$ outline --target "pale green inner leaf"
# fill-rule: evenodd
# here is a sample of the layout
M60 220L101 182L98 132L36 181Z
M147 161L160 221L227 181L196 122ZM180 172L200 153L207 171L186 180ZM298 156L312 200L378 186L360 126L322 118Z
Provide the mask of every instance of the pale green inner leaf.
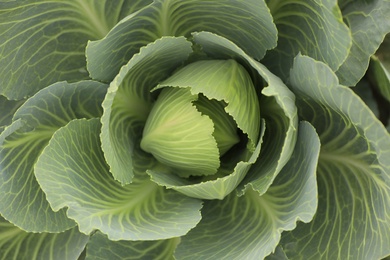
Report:
M218 101L214 99L210 100L204 96L205 95L200 94L197 100L193 102L198 110L202 113L210 117L214 124L214 129L213 136L216 140L218 147L220 156L222 156L231 148L240 141L240 139L237 133L237 126L233 118L227 114L224 108L226 107L226 103L222 101Z
M235 61L231 59L229 60L212 60L198 61L188 65L176 72L170 77L158 85L157 89L168 86L190 87L191 93L196 94L200 93L204 95L208 98L226 102L225 111L234 119L238 126L244 133L248 135L250 142L248 146L252 152L258 140L260 124L260 110L259 101L249 73L245 69L245 68Z
M160 162L172 168L175 173L182 177L210 175L215 174L219 167L219 153L216 141L212 134L214 130L214 125L211 119L206 115L201 114L191 102L197 99L197 95L191 94L190 90L186 88L164 88L160 94L152 110L149 115L143 131L143 136L141 142L141 148L145 151L151 153Z

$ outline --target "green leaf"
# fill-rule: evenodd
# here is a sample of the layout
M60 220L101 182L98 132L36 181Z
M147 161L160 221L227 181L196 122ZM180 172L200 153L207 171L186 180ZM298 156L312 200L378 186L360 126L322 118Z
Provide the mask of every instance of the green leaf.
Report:
M375 54L384 66L389 73L390 71L390 33L388 34L387 34L384 40L381 44L379 48Z
M282 247L281 246L277 246L274 253L273 253L265 258L265 260L289 260L289 259L286 255Z
M164 240L150 241L111 241L103 234L98 232L93 235L88 243L86 260L104 260L111 259L134 260L144 259L163 260L173 260L173 253L177 245L180 241L180 238L176 238Z
M370 79L371 79L382 96L389 102L390 102L390 71L387 70L384 65L378 58L377 56L373 55L371 58L370 62L370 66L368 71Z
M184 0L180 1L170 0L156 0L150 5L127 17L117 24L104 39L90 42L87 47L87 66L92 78L110 82L118 72L121 66L125 64L143 46L163 36L190 36L190 32L201 31L208 31L216 33L233 41L249 54L257 59L261 59L267 50L276 46L277 32L271 16L264 0L231 1L227 0L214 1L206 0Z
M113 2L104 0L50 1L31 0L27 1L18 1L6 3L0 3L0 93L10 99L21 99L34 94L39 90L57 81L65 80L73 82L89 78L86 70L85 49L88 40L96 40L101 38L129 11L133 11L128 6L124 6L125 10L121 10L123 4L130 5L126 2L135 2L122 0ZM134 8L138 10L142 5L136 2Z
M367 82L371 83L366 88L373 93L371 95L360 95L365 102L385 126L390 130L390 65L390 54L384 53L382 52L386 50L386 47L382 46L377 52L377 54L371 57L370 65L366 74L366 77L359 81L357 85L352 89L359 94L359 87L361 88L362 83ZM390 36L389 40L385 41L382 45L390 44Z
M371 1L352 1L345 6L342 11L343 15L352 32L352 41L353 43L347 59L342 65L336 73L342 85L353 86L364 76L369 64L370 58L376 51L386 35L390 32L390 0L373 0Z
M304 56L298 56L295 60L291 75L292 90L296 93L300 116L314 125L320 137L321 147L317 174L319 199L318 210L312 222L308 224L298 224L297 228L291 232L284 235L281 243L288 257L292 259L379 259L390 254L390 212L389 194L390 188L390 137L386 130L369 109L349 88L339 85L336 75L324 64Z
M0 133L4 130L5 126L10 125L12 122L12 118L16 110L22 105L25 100L16 101L10 100L3 96L0 96Z
M242 149L246 152L236 149L234 149L224 157L216 175L209 179L208 178L196 179L184 179L176 176L171 173L171 170L161 165L156 165L152 168L148 170L148 174L152 177L152 180L158 184L177 191L190 197L202 199L217 199L221 200L224 198L234 190L244 178L250 168L256 161L259 156L260 151L265 128L264 121L262 121L261 130L259 137L259 141L254 152L250 153L246 148Z
M120 0L122 1L118 3L116 0L115 2L109 1L106 2L106 5L110 5L117 6L121 5L120 11L121 10L119 18L116 20L119 21L121 20L130 14L135 12L147 6L153 2L153 0Z
M174 191L168 191L151 181L148 175L136 175L131 184L124 186L113 179L104 160L99 137L100 124L98 119L86 120L82 119L72 121L55 133L48 146L44 149L35 166L35 172L38 180L53 210L57 211L66 207L68 217L76 221L81 232L87 235L97 229L106 234L110 240L156 240L176 237L184 235L199 222L200 218L201 201L183 196Z
M194 103L198 111L200 111L203 115L207 115L214 123L214 131L212 134L217 142L218 147L220 156L222 156L232 148L236 144L240 142L240 138L237 132L237 125L234 119L225 111L226 103L223 101L219 101L215 99L209 99L202 95L198 95L198 99Z
M135 161L133 157L135 152L138 148L142 133L143 128L152 106L153 99L151 95L150 90L154 87L162 80L170 74L186 60L192 51L191 44L183 37L164 37L141 49L140 53L136 55L123 67L118 75L110 85L108 92L103 103L104 112L101 120L102 124L102 130L101 137L104 154L114 178L123 184L127 184L131 182L133 175ZM147 162L147 156L143 156Z
M298 142L291 159L276 178L275 181L266 194L260 196L258 192L248 188L245 194L240 197L233 193L221 201L214 200L206 201L203 209L201 222L182 239L175 253L176 259L224 259L227 255L231 259L261 259L273 252L279 241L282 231L294 229L298 219L305 222L309 222L315 213L317 204L316 174L316 168L320 145L318 137L313 127L307 123L300 123Z
M267 53L266 57L262 62L269 69L284 79L288 77L294 58L299 52L326 63L335 71L340 67L347 57L352 43L351 33L347 26L343 23L342 16L336 0L273 0L267 2L278 30L278 44L276 48Z
M207 32L193 33L194 41L202 46L203 51L209 56L216 59L226 59L233 58L246 68L251 71L253 77L260 77L269 85L262 89L258 89L262 96L259 102L260 104L261 117L265 119L266 129L262 150L259 157L248 173L242 184L251 183L252 187L260 193L264 193L272 182L275 177L287 162L292 154L296 139L298 122L297 111L295 104L295 96L279 78L274 75L263 65L251 58L232 42L217 35Z
M158 161L171 168L173 173L181 177L212 175L216 173L220 164L218 147L215 139L212 135L214 128L213 123L209 117L201 114L191 102L197 99L197 95L192 94L189 88L166 88L162 90L149 115L143 131L143 136L140 145L143 150L152 154Z
M375 115L376 117L380 118L379 105L376 100L374 96L374 93L369 81L367 78L362 78L364 79L360 80L358 84L353 88L352 89L365 103Z
M258 139L260 124L260 114L259 101L252 81L249 74L244 67L235 61L231 59L229 60L207 60L195 62L186 66L158 85L157 89L168 86L181 87L190 87L191 93L196 94L201 93L208 98L226 102L225 111L236 121L237 125L244 133L248 135L250 142L249 146L252 151L255 149Z
M89 237L78 232L76 227L62 233L53 234L49 233L28 233L11 224L0 217L0 259L4 260L13 259L29 259L34 260L43 259L47 260L68 259L77 259L80 255L88 241Z
M0 135L0 175L3 180L0 184L0 212L3 217L17 226L27 231L36 232L59 232L73 227L75 223L67 218L64 211L54 213L47 202L44 194L35 179L33 167L42 150L47 144L54 132L74 118L88 118L101 116L102 110L100 106L106 92L107 86L101 83L90 81L84 81L71 84L64 82L56 83L42 90L25 102L15 113L13 119L13 124Z
M94 81L80 81L75 83L59 82L45 88L29 99L15 112L13 120L22 119L25 123L25 130L38 129L55 130L65 125L70 121L77 118L91 118L100 117L102 113L101 103L107 91L107 85Z

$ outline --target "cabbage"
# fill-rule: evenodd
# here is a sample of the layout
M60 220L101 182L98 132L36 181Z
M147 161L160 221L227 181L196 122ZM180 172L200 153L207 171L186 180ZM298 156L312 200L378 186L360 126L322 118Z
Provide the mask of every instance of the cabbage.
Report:
M0 1L0 259L333 259L381 259L390 255L390 117L389 42L386 36L390 31L390 1L262 0L180 0L129 1L83 0L61 1Z

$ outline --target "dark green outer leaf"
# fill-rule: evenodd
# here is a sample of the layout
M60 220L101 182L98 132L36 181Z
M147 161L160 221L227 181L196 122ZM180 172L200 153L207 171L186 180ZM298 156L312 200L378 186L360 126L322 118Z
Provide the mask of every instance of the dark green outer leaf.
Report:
M388 33L385 38L381 45L375 54L382 63L389 73L390 71L390 33Z
M273 48L276 44L277 32L268 9L263 0L230 1L226 0L215 1L207 0L184 0L180 1L168 0L157 0L138 12L127 17L117 24L103 40L90 42L87 47L87 66L92 78L105 81L111 81L119 71L120 67L126 63L143 46L163 36L185 36L189 37L192 32L199 31L210 31L227 38L234 42L256 59L261 59L264 55L266 50Z
M284 251L282 247L281 246L277 246L275 250L275 252L272 252L274 253L270 255L265 258L265 260L289 260Z
M337 70L347 57L352 43L350 29L343 23L341 12L337 4L337 0L270 0L268 3L276 25L278 30L278 44L276 48L268 52L262 63L266 65L268 69L285 79L289 76L289 71L293 63L294 57L300 52L304 54L326 63L335 71Z
M42 90L24 103L14 114L13 120L22 119L25 124L25 130L38 129L43 129L50 130L50 128L55 130L65 125L70 121L76 118L93 118L102 116L102 110L101 103L103 98L107 91L107 85L96 81L80 81L75 83L59 82L52 85Z
M390 32L390 0L376 0L362 1L351 1L342 9L343 16L352 32L352 39L353 43L347 59L346 60L336 73L339 79L340 84L348 86L355 86L360 79L364 76L369 64L370 58L376 51L386 35Z
M75 118L82 118L99 117L102 112L101 103L106 92L107 86L101 83L90 81L84 81L71 84L64 82L54 84L42 90L27 101L18 109L14 116L12 125L4 130L0 136L0 176L2 180L0 184L0 211L3 217L17 226L27 231L36 232L60 232L72 227L76 224L67 218L64 211L56 213L52 211L46 199L35 178L33 169L35 162L55 131Z
M290 259L379 259L390 253L390 203L389 199L390 189L390 135L366 105L349 88L339 85L336 76L327 66L308 57L298 56L295 61L291 74L292 89L297 97L297 104L300 116L314 125L320 137L321 143L321 149L317 173L319 198L318 210L312 222L308 224L298 224L296 229L283 235L281 244Z
M4 127L11 124L12 122L12 118L16 110L22 105L25 100L16 101L10 100L9 100L3 96L0 96L0 134L4 129Z
M78 232L77 227L61 233L56 234L44 233L39 234L37 233L28 233L14 226L0 217L0 260L18 259L39 260L39 259L50 260L73 260L79 257L85 246L88 241L89 237Z
M120 14L117 20L118 21L122 20L124 18L132 13L133 13L147 6L153 2L153 0L122 0L119 4L118 1L106 1L106 5L118 6L122 5L120 9ZM112 16L108 9L106 8L108 15L108 16ZM115 26L117 22L113 24L112 25L113 28Z
M156 260L173 260L173 252L180 241L180 238L175 238L166 240L148 241L111 241L103 234L97 231L91 238L87 246L87 251L86 260L105 260L110 259L133 260L147 260L151 259Z
M379 114L378 105L374 97L374 96L369 80L366 78L364 78L353 88L352 89L365 103L375 115L377 117L379 117Z
M371 57L370 66L368 72L368 74L370 78L381 95L389 102L390 102L390 71L387 71L387 70L384 65L378 58L378 57L374 55L374 56Z
M21 99L34 94L39 90L57 81L67 80L72 82L88 78L84 52L88 40L96 40L102 38L119 20L130 12L135 11L152 1L130 1L122 0L116 1L94 0L74 0L66 1L56 0L52 1L34 0L27 1L0 2L0 93L10 99Z

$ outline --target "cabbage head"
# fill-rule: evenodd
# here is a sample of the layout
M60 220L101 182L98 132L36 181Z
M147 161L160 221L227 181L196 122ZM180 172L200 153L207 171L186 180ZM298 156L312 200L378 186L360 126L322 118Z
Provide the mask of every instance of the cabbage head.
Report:
M0 1L0 259L200 259L269 259L384 259L390 255L390 35L390 0L356 1L344 0L53 0Z

